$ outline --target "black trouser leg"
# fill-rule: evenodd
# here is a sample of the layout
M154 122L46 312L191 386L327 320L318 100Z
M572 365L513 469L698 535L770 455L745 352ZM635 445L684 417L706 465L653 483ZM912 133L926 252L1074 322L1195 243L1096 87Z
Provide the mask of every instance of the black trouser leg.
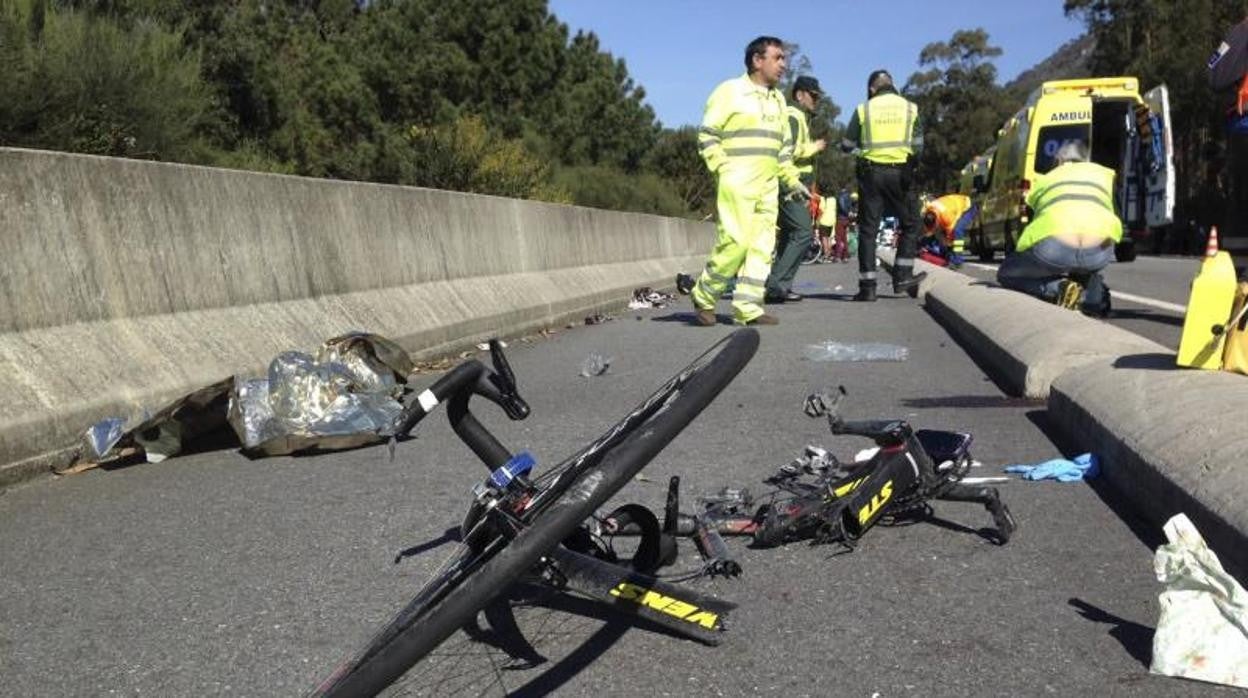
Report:
M874 285L877 270L876 249L876 238L883 209L883 201L875 181L874 172L868 165L859 162L857 176L859 195L858 245L858 254L860 281L871 281Z

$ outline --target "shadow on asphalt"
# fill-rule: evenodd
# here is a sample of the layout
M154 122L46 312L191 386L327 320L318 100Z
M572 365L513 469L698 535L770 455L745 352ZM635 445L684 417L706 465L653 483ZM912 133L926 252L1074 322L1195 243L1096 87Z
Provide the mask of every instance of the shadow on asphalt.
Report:
M952 395L939 397L903 398L902 403L905 407L918 408L1004 408L1033 406L1042 407L1046 402L1042 399L1035 399L1016 397L1005 395Z
M1180 370L1175 363L1175 355L1167 353L1128 354L1115 360L1113 364L1114 368L1123 368L1162 371L1176 371Z
M1117 320L1143 320L1171 326L1182 326L1185 318L1180 316L1171 315L1142 310L1133 310L1115 308L1111 312L1110 319Z
M457 526L446 529L439 537L418 544L405 549L396 554L394 562L396 564L407 558L419 555L423 553L440 547L446 544L460 541L460 528Z
M601 603L538 586L522 583L511 587L504 602L494 604L484 613L490 628L483 628L475 621L463 629L472 639L506 652L513 661L520 662L512 668L531 668L549 661L525 638L512 610L521 606L540 607L555 612L605 621L603 625L587 637L571 652L525 684L508 692L508 696L546 696L556 691L597 660L629 631L635 628L663 634L684 641L688 639L663 626L613 609Z
M1146 667L1151 666L1152 645L1155 632L1153 628L1122 618L1080 599L1072 598L1067 602L1083 617L1093 622L1113 625L1107 633L1119 642L1130 655Z
M701 327L692 324L696 314L692 311L686 311L684 312L677 312L666 315L656 316L649 319L655 322L667 322L685 324L694 327ZM729 315L716 314L717 325L732 325L732 319Z
M961 523L938 517L932 514L918 520L924 523L928 523L937 527L955 532L975 535L987 542L997 546L1004 545L1000 536L995 528L988 527L974 528ZM933 506L937 505L933 502Z

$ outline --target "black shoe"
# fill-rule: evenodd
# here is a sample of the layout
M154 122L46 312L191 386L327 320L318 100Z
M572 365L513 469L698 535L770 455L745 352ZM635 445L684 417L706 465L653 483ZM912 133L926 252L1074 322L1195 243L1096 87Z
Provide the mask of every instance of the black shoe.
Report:
M876 295L877 287L875 281L860 281L858 293L851 299L856 302L875 302L877 299Z
M926 278L927 272L920 272L901 279L895 278L893 282L893 289L894 293L899 293L904 292L912 298L917 298L918 291L920 283Z
M789 291L784 295L785 302L798 302L803 300L804 296L795 292Z
M770 291L765 293L764 298L764 304L782 304L787 301L786 294L771 292Z

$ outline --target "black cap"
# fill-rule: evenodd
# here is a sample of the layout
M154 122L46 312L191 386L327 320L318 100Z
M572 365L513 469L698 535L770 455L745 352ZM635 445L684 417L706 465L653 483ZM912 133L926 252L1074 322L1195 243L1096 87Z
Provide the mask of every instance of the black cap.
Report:
M816 78L806 75L802 75L797 77L793 85L793 92L804 91L817 96L823 93Z

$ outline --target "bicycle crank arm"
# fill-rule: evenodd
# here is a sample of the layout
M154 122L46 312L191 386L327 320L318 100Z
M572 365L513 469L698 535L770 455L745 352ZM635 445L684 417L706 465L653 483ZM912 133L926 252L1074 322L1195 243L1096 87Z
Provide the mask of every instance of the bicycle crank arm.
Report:
M737 605L585 555L557 546L547 558L566 581L566 589L601 602L626 613L656 623L669 630L710 645L718 645L726 629L729 613Z

